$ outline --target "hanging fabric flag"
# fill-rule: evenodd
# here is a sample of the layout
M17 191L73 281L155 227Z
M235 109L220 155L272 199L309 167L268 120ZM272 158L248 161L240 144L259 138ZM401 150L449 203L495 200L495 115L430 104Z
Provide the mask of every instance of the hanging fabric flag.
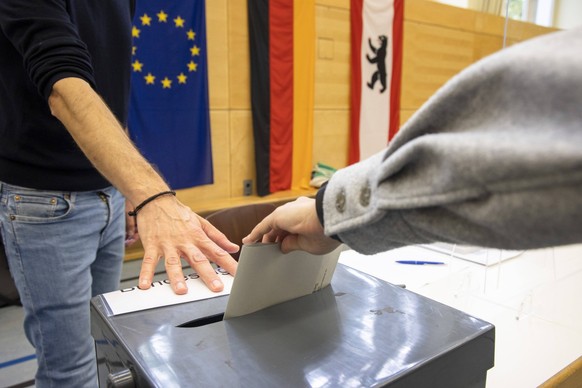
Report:
M400 90L402 53L402 36L404 0L351 0L351 63L352 69L351 92L350 142L348 164L356 163L383 149L399 129Z
M315 0L248 0L248 9L251 70L251 97L257 178L257 193L262 196L278 191L308 187L312 168L315 45Z
M142 0L137 2L133 31L133 68L129 117L130 136L142 153L159 171L173 189L177 189L213 183L213 175L210 130L205 12L205 0L172 1L168 0Z

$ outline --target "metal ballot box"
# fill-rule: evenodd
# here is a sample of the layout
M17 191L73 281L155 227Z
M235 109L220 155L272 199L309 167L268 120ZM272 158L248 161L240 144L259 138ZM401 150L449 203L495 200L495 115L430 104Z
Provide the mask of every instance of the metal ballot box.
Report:
M222 321L228 296L224 296L114 316L108 313L107 303L101 295L91 301L92 331L96 344L100 386L131 387L310 387L484 387L487 373L494 363L494 325L346 266L339 263L330 286L318 292L247 315Z

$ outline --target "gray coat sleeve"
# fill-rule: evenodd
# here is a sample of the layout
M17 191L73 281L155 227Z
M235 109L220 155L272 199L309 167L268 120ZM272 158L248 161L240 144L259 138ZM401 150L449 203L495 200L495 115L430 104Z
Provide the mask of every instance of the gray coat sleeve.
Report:
M438 241L507 249L525 249L582 242L582 29L545 35L501 51L474 64L448 82L405 125L385 150L359 163L338 171L329 181L323 199L324 226L326 235L335 235L352 248L363 253L373 253L411 244L428 243Z

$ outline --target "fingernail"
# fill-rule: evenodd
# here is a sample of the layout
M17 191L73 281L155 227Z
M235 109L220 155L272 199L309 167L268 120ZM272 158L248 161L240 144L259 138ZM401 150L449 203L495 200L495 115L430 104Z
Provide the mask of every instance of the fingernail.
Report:
M147 289L150 283L146 280L141 280L139 283L139 288L142 289Z
M223 286L222 282L220 280L216 279L212 281L212 284L213 288L217 290L222 288Z
M184 282L177 282L175 286L176 292L180 292L188 290Z

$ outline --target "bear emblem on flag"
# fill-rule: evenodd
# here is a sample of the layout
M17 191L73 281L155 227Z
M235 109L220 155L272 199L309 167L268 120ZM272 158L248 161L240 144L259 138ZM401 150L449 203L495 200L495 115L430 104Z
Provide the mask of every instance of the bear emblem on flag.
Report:
M387 87L386 54L387 56L388 42L388 38L384 35L378 36L379 43L379 47L374 46L371 39L369 37L368 41L370 48L376 56L372 58L367 53L366 56L367 59L370 64L376 64L377 69L372 75L370 82L366 83L368 87L373 90L376 83L379 80L381 84L382 88L380 89L380 93L384 93Z

